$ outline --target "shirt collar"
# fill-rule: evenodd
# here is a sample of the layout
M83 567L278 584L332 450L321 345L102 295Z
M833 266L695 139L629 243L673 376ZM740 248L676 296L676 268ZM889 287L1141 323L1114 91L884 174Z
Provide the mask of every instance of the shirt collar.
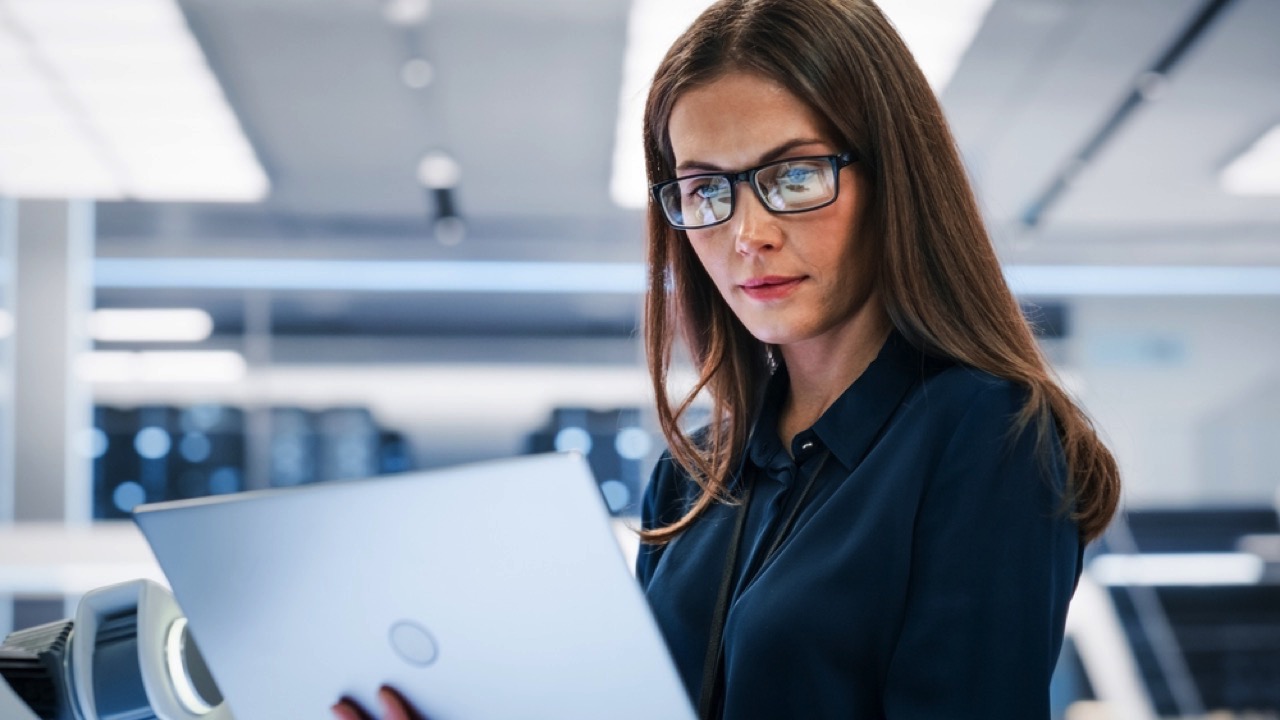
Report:
M812 427L813 434L847 470L852 471L861 460L902 401L910 387L921 377L931 360L911 345L895 328L890 333L875 359L824 413ZM778 418L788 383L785 367L780 367L769 383L757 426L748 450L749 460L759 468L767 468L783 449L776 431Z
M789 460L776 430L783 400L784 400L789 382L785 366L780 366L769 380L766 387L765 396L748 445L748 458L757 468L766 469Z

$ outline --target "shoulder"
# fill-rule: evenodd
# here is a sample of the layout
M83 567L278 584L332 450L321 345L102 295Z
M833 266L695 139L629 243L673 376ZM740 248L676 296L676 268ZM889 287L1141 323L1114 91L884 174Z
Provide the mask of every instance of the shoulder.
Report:
M992 410L991 404L1020 408L1026 399L1026 391L1016 383L984 370L968 365L957 359L932 352L914 343L899 331L894 330L876 362L884 361L890 368L889 372L894 382L904 382L908 387L902 402L906 409L916 413L922 412L954 421L967 412L974 401L980 400L987 410Z
M903 408L920 442L929 447L937 470L946 475L965 471L988 472L1011 463L1033 475L1051 477L1050 485L1061 486L1065 479L1060 439L1050 416L1028 408L1031 398L1030 389L1022 384L970 366L953 363L923 377L904 401Z
M1058 495L1066 485L1066 469L1060 437L1051 416L1034 412L1025 415L1031 391L1021 384L969 366L953 365L922 384L914 398L926 416L936 442L936 470L930 482L934 492L942 492L939 486L965 492L977 490L1005 493L1022 488L1024 502L1057 504Z
M963 425L971 429L974 424L991 429L1011 429L1018 413L1023 410L1029 398L1027 388L1015 382L969 366L953 363L923 376L920 383L904 402L909 408L932 416L943 425L958 428Z

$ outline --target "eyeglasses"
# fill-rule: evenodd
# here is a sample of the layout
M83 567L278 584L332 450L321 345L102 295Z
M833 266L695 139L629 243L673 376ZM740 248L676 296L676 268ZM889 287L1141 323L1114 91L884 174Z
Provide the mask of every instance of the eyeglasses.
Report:
M811 211L830 205L837 197L839 189L839 170L857 161L856 153L850 151L835 155L791 158L766 164L740 172L696 174L651 185L652 195L661 208L668 223L675 229L700 229L724 223L732 216L735 206L734 186L739 182L748 181L765 208L774 213L785 214Z

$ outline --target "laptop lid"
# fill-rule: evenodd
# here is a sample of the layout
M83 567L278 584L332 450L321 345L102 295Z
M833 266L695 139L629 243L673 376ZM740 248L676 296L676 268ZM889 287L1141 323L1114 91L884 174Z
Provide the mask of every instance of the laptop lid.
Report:
M612 534L604 504L584 458L574 453L518 458L435 471L147 505L136 509L135 518L155 553L215 679L237 720L329 717L329 707L343 694L374 708L376 688L385 683L398 687L431 720L582 719L693 720L695 715L646 602Z

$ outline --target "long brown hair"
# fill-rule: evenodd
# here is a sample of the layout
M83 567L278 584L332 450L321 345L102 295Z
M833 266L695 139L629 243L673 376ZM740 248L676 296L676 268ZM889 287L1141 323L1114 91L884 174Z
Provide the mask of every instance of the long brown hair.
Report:
M731 71L753 72L780 83L817 112L830 127L838 146L856 151L871 188L866 229L878 244L876 281L892 323L909 342L926 353L981 369L1026 388L1029 396L1014 425L1018 433L1035 421L1042 452L1048 452L1047 433L1057 429L1069 477L1063 505L1071 504L1082 540L1092 540L1102 533L1117 508L1120 484L1117 465L1085 414L1058 385L1006 283L939 103L898 33L871 0L722 0L704 12L670 49L656 73L645 109L644 142L649 183L674 178L674 158L667 128L674 103L685 92ZM769 372L766 346L750 334L724 302L682 233L669 227L655 203L648 210L648 281L645 342L659 421L672 457L702 489L692 507L677 522L641 533L645 542L666 543L685 530L714 502L731 501L726 488L746 444L752 417ZM678 333L682 337L699 377L692 390L673 404L666 387ZM680 427L684 415L703 391L711 395L712 415L704 436L695 440Z

